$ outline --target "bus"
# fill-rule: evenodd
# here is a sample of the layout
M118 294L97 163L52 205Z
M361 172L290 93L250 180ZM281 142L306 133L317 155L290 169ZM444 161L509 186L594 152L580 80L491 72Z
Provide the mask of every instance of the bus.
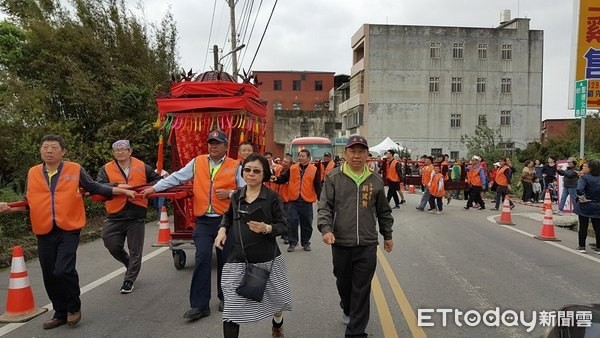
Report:
M293 140L292 139L290 153L292 154L294 161L297 161L298 153L300 150L305 149L309 150L311 154L311 160L314 161L323 159L323 155L327 152L333 155L333 147L330 139L321 137L300 137Z

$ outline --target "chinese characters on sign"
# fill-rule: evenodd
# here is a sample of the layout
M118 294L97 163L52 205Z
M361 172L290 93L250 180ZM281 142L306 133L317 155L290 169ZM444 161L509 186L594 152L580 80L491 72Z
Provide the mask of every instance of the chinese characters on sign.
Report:
M575 91L575 117L585 117L586 115L589 92L594 90L588 90L588 80L581 80L576 82Z
M576 86L575 107L576 111L574 116L578 117L585 116L585 109L596 108L600 108L600 6L597 0L579 0L580 5L579 10L578 37L577 52L576 81L587 79L587 90L582 92ZM587 95L587 103L585 108L581 106L580 99L580 95Z

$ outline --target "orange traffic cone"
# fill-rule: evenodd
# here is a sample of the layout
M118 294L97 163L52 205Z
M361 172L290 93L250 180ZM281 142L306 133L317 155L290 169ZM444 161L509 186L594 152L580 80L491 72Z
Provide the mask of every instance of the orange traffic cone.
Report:
M546 193L545 194L543 208L541 209L541 213L545 215L546 208L547 209L551 210L553 209L551 199L550 193L549 189L546 189Z
M49 310L45 308L36 308L30 283L23 255L22 247L16 245L13 249L13 253L10 276L8 293L6 311L0 318L0 322L6 323L19 322L25 322Z
M415 192L415 186L413 185L409 185L408 193L410 194L414 194Z
M159 228L158 234L158 238L156 243L151 246L156 247L161 247L170 245L171 237L169 221L165 205L163 206L161 212Z
M508 196L504 200L503 204L500 220L496 222L497 224L510 225L516 225L512 221L510 203Z
M555 237L554 227L553 223L552 210L551 208L547 209L546 210L546 211L542 225L542 228L539 236L534 236L536 239L548 241L561 241Z

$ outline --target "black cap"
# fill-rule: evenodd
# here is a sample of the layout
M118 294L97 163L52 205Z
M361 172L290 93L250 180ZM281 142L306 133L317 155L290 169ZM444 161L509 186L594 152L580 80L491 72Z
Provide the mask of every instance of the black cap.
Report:
M368 149L369 148L368 143L365 137L358 135L354 135L349 138L346 144L345 148L348 148L354 145L361 145Z
M326 156L331 157L332 156L330 152L325 152L323 156Z
M208 137L208 141L215 140L221 143L228 143L228 140L226 134L219 130L215 130L210 132Z

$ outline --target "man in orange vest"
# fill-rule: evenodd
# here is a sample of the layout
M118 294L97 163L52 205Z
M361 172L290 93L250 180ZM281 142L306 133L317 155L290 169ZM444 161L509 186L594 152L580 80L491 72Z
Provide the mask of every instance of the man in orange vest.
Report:
M425 206L429 201L431 195L428 186L431 180L432 173L434 168L432 164L433 160L432 156L423 156L422 159L424 163L424 167L422 169L421 175L422 185L424 188L424 192L422 198L418 207L416 207L417 210L424 211ZM429 211L435 210L436 209L431 207Z
M386 178L388 183L387 202L389 203L393 197L395 204L394 209L400 209L401 202L398 196L398 191L400 190L401 172L401 167L400 162L394 159L395 151L392 149L390 149L385 153L387 166L386 167Z
M335 168L335 161L332 160L332 156L330 152L325 152L323 156L323 160L321 163L321 169L320 167L321 175L321 182L323 182L325 175L329 172Z
M288 190L288 220L289 226L288 237L289 243L288 252L293 252L298 243L298 225L300 225L300 242L305 251L311 251L310 240L312 235L313 205L316 202L321 191L321 178L318 168L310 163L310 151L306 149L302 149L298 154L298 163L292 165L289 170L285 171L278 177L273 177L272 180L278 184L282 184L289 183Z
M127 270L124 276L124 281L119 293L126 294L132 292L141 267L145 232L145 221L148 204L148 199L128 199L120 198L106 201L105 206L108 215L102 230L102 238L105 246L113 257L123 264ZM160 180L162 177L150 166L131 156L132 152L129 140L118 140L112 144L114 160L104 165L100 170L97 176L98 183L108 183L125 188L143 185ZM128 253L124 248L124 243L127 238Z
M65 324L73 326L81 320L81 306L79 280L76 268L76 253L80 238L80 231L85 226L86 220L84 203L80 188L90 193L108 196L119 194L135 197L134 191L113 187L95 182L79 164L62 160L67 151L64 139L57 135L45 135L41 141L40 153L43 163L30 168L27 177L26 198L30 212L32 231L37 235L39 260L45 287L55 312L51 319L43 323L43 329L52 329ZM0 203L0 212L23 211L26 207L9 207L4 203Z
M231 194L237 189L243 187L245 183L241 177L241 167L238 161L226 156L228 140L225 134L221 131L215 130L208 133L208 155L200 155L193 159L181 169L141 192L146 196L152 193L162 191L189 181L193 181L193 208L196 219L196 225L192 234L196 250L195 259L196 263L193 274L190 291L190 301L191 309L186 312L183 317L192 320L196 320L210 315L211 279L212 249L222 217L229 207ZM227 258L228 245L223 250L217 249L217 281L218 297L220 301L219 311L223 311L223 296L221 286L221 275L224 264Z
M481 196L481 193L486 185L486 175L485 170L480 163L481 157L477 156L473 156L471 161L471 165L467 169L467 177L466 179L469 185L469 197L467 203L467 205L463 208L467 210L473 206L473 201L479 205L479 210L485 210L485 204Z
M495 176L494 181L497 185L496 189L495 208L489 209L494 211L498 211L501 203L503 203L507 194L511 191L512 170L509 164L509 160L506 158L500 158L499 161L500 167L497 172ZM509 198L510 208L515 208L513 203Z

